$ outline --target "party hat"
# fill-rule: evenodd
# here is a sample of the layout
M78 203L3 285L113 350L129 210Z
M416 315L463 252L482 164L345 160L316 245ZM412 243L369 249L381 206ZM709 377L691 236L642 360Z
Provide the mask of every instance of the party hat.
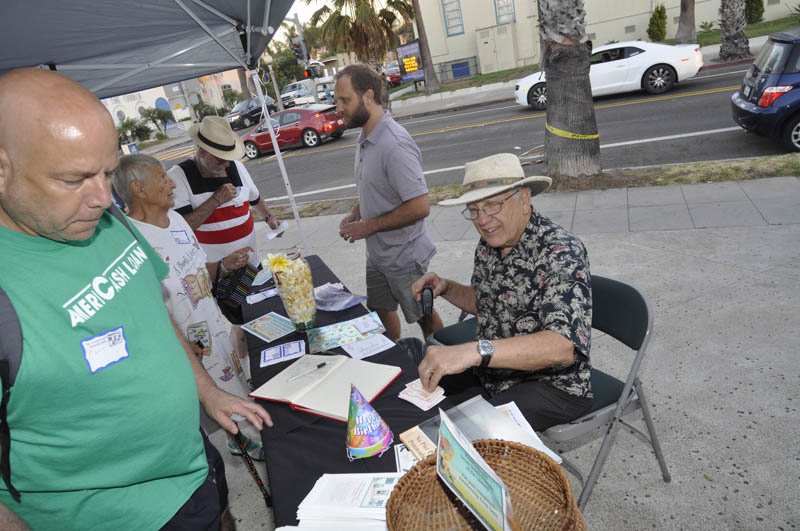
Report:
M393 433L385 422L358 390L355 386L351 385L347 432L346 448L348 459L352 460L370 457L376 455L382 455L393 444Z

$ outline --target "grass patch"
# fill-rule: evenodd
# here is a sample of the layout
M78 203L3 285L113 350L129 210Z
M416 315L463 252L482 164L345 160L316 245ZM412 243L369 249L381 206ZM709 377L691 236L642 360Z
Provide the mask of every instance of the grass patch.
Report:
M494 83L505 82L519 79L539 70L539 64L534 64L500 71L487 74L479 74L467 79L441 84L440 90L433 93L448 92L461 89L473 87L477 87ZM422 93L413 92L401 96L394 101L407 99L419 96Z
M745 28L745 32L748 38L752 38L786 30L797 27L800 23L798 16L790 16L770 21L765 21L749 25ZM697 41L701 46L705 46L717 44L721 43L720 29L697 32ZM675 39L667 39L666 43L674 43Z
M659 186L706 183L764 178L770 177L800 175L800 153L770 156L738 160L696 162L641 168L605 170L600 176L582 179L556 178L549 192L565 192L630 187ZM343 215L351 211L356 202L356 198L345 198L307 202L297 204L301 217L310 217L339 214ZM436 204L441 200L457 197L464 193L461 184L452 184L431 187L429 191L430 204ZM270 210L281 219L291 219L292 213L289 204L270 205ZM525 173L533 174L537 172L529 170ZM545 171L543 167L537 171Z

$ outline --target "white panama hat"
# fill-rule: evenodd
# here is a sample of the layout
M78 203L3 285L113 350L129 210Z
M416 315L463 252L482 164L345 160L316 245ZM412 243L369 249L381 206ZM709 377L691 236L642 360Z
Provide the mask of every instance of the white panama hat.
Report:
M465 173L462 185L467 191L459 197L438 202L442 206L455 206L475 202L511 189L527 185L531 192L532 197L548 189L552 182L551 178L546 176L534 176L526 177L519 159L516 155L509 153L499 153L474 161L465 164Z
M229 161L241 160L244 155L244 147L243 142L239 136L232 130L229 123L225 118L217 116L205 116L199 125L195 125L190 128L189 133L196 146L221 159Z

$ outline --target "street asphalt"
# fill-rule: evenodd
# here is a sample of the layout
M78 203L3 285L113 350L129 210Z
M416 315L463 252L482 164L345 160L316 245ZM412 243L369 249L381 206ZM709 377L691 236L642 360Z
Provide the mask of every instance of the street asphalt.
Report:
M732 121L729 97L740 85L746 64L702 71L699 77L681 83L671 92L658 96L633 93L595 99L596 116L601 137L601 156L604 169L779 154L784 152L782 146L771 140L746 133ZM421 149L426 177L430 186L460 182L463 163L501 151L522 154L544 143L545 113L532 111L509 100L440 114L398 119L412 135ZM312 149L293 149L285 152L285 163L293 190L300 201L355 195L352 172L356 131L347 131L344 137ZM246 163L263 196L277 203L285 202L286 192L274 156L266 156ZM192 148L179 147L160 154L169 165L189 155ZM528 172L536 172L535 165Z
M800 297L800 178L783 178L695 185L544 194L534 199L534 207L576 233L587 244L592 273L618 279L640 288L654 311L654 333L640 376L652 406L655 425L673 480L664 484L650 449L622 429L584 514L590 530L691 529L796 529L800 523L800 456L798 452L800 388L798 308ZM454 208L434 207L428 221L439 251L429 269L462 282L469 281L477 235ZM302 219L310 253L319 254L354 293L364 292L364 243L346 244L336 234L341 215ZM233 510L242 530L272 529L271 517L241 461L225 453ZM592 339L592 364L624 380L632 358L599 333ZM263 224L258 224L261 255L301 244L300 232L294 223L283 239L265 241ZM587 473L600 442L599 433L578 449L560 448ZM458 311L444 301L435 303L446 324L455 322ZM420 336L416 326L404 326L403 335ZM211 440L225 442L219 431Z

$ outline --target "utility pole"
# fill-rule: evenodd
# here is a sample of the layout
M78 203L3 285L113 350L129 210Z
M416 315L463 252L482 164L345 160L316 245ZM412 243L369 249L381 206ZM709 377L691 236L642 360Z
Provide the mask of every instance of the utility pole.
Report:
M268 66L269 75L272 82L274 91L276 95L276 102L278 110L282 112L285 110L283 104L280 92L272 65L272 63L269 63Z

